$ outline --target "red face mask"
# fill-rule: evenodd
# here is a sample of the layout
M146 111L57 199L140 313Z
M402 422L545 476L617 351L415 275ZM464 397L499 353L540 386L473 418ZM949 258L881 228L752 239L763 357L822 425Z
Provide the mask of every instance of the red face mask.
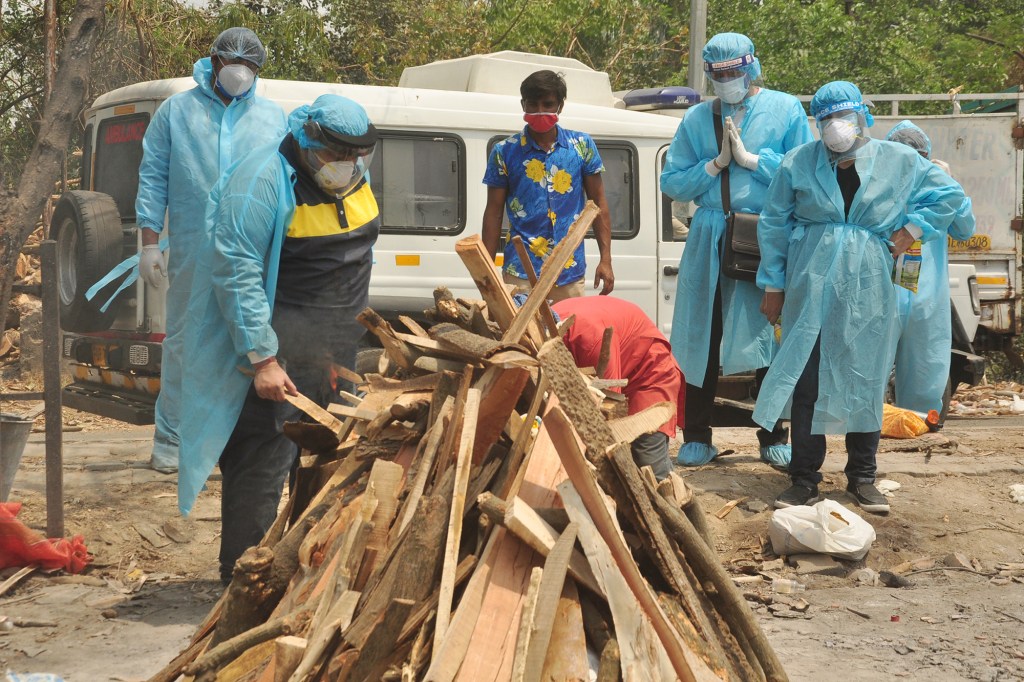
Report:
M523 119L533 131L540 133L545 133L554 128L558 120L558 114L550 112L542 112L538 113L524 113Z

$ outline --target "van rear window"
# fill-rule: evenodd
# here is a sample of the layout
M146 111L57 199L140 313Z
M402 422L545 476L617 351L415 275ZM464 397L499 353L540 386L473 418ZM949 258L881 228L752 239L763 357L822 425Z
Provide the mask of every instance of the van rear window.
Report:
M456 136L408 133L389 131L381 133L370 169L371 185L381 213L381 230L386 233L411 233L456 234L462 231L466 224L466 203L463 188L465 184L465 143Z
M142 140L150 118L148 113L109 118L100 122L97 132L94 152L93 190L108 194L114 199L122 219L133 219L135 215L135 201L138 188L138 171L143 155Z

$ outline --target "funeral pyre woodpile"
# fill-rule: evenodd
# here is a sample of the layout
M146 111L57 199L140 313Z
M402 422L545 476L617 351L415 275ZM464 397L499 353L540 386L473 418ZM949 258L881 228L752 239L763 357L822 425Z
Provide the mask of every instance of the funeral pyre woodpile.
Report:
M609 382L574 366L544 299L556 276L545 268L524 307L516 309L477 236L459 242L457 249L480 291L481 301L455 300L444 288L436 291L429 330L404 317L402 332L368 309L359 317L384 345L379 373L356 378L364 393L325 412L303 402L318 423L289 425L289 432L304 448L298 479L287 506L258 548L249 549L236 565L233 582L185 651L151 680L243 680L589 680L588 649L598 661L598 680L783 680L785 674L742 597L715 555L701 509L677 476L659 483L635 465L628 445L638 434L656 430L674 408L664 403L629 417L607 417L621 413L621 401L607 398ZM588 208L567 240L555 249L550 262L565 262L596 212Z

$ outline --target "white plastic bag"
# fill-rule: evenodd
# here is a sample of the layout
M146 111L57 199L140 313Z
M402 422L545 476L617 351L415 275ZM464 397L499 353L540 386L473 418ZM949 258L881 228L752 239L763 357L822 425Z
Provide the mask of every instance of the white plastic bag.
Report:
M820 553L846 559L859 560L867 553L876 536L874 529L869 523L853 512L835 501L826 499L812 506L796 506L774 511L769 524L769 533L774 551L778 556L803 553Z

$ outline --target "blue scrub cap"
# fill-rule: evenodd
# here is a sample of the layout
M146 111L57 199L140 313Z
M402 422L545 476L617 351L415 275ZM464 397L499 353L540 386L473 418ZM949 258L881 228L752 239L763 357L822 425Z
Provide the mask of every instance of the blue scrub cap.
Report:
M218 56L225 59L243 59L254 64L258 67L262 67L266 59L266 51L263 45L254 32L247 28L241 27L233 27L224 31L215 39L210 51L211 56Z
M712 37L706 44L702 52L705 71L712 72L739 69L749 76L751 80L755 80L761 76L761 68L759 60L755 55L755 47L753 43L747 36L736 33L721 33Z
M834 81L819 88L812 99L810 107L812 116L819 122L826 116L842 111L851 111L864 115L868 127L873 126L873 120L863 99L862 93L855 84L845 81Z
M925 132L909 120L903 120L894 126L886 136L886 140L904 144L924 154L925 158L930 158L932 147L931 142Z
M328 142L335 141L352 146L371 146L376 142L377 134L362 106L350 99L339 95L325 94L317 98L312 105L304 105L294 110L290 115L288 121L290 131L303 149L323 149L328 147ZM333 138L325 140L319 131L326 131L328 137Z

